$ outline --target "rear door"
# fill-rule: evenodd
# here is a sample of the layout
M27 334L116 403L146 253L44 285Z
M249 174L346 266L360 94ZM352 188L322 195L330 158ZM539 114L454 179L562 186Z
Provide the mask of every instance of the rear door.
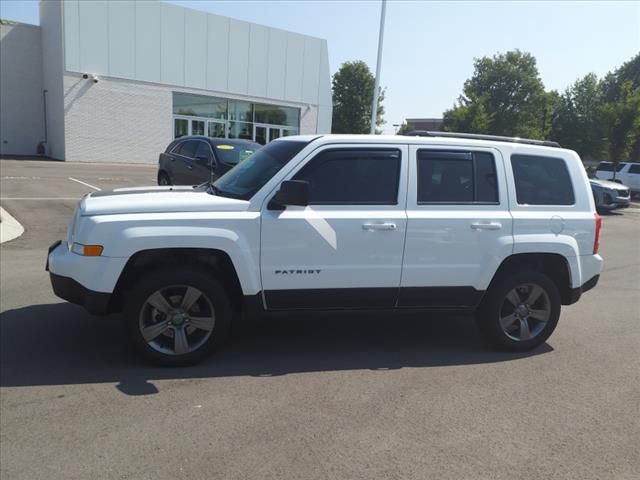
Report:
M408 224L400 293L398 305L402 307L414 306L425 307L468 307L476 305L500 263L512 250L512 218L509 211L503 159L499 151L491 148L472 148L436 146L410 146L409 154L410 162L409 192L407 207Z
M627 173L623 181L632 191L636 192L640 192L640 163L630 163L628 167Z
M310 183L310 205L306 207L289 206L284 210L269 210L266 201L262 217L261 246L261 274L266 305L270 309L395 307L399 287L406 222L407 145L329 145L319 149L298 168L289 174L286 179L304 180Z

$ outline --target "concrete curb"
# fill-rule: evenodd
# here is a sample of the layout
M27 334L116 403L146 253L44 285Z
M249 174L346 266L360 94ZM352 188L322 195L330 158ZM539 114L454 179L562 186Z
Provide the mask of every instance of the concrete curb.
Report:
M22 225L4 209L5 208L0 207L0 244L13 240L19 237L24 233L24 229Z

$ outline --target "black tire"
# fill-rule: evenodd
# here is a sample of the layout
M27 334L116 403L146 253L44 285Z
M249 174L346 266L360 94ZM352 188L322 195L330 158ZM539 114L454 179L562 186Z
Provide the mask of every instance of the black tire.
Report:
M164 171L160 171L158 174L158 178L157 179L158 185L163 186L173 185L173 183L168 173Z
M213 276L198 268L174 266L176 267L165 267L150 271L138 279L127 299L124 310L128 333L135 347L145 358L158 365L169 366L181 366L192 365L205 359L223 343L228 333L233 313L227 292L220 282ZM188 287L200 294L191 307L178 314L180 303L185 301L186 293L180 297L180 292L185 292ZM169 316L148 302L151 296L160 291L163 299L167 301L167 307L171 307ZM167 325L166 329L151 340L145 340L142 331L142 327L153 327L162 324ZM178 329L183 331L187 346L190 350L186 353L177 353ZM197 317L213 320L206 330L194 327ZM179 324L173 325L173 319L179 316ZM200 343L196 348L195 343Z
M550 278L541 272L531 270L507 274L495 281L488 290L476 315L476 321L480 331L487 342L497 349L516 352L522 352L532 350L545 342L556 328L560 314L561 306L561 301L557 286ZM544 322L538 320L534 317L523 318L527 326L523 328L522 320L518 319L513 322L509 328L515 330L508 333L501 324L501 318L509 320L509 309L512 304L507 298L515 289L524 304L534 284L543 291L536 301L541 303L531 306L532 311L539 312L536 308L542 307L548 311L548 319ZM536 332L535 336L527 339L527 335L522 333L522 329L528 334ZM513 316L520 315L518 309L514 306ZM525 290L526 286L530 286L530 290ZM516 290L520 285L523 290ZM514 337L521 337L517 341Z

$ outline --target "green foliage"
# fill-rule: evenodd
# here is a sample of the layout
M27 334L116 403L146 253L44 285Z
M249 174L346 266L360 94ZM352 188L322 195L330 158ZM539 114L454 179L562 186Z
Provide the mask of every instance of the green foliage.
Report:
M365 62L361 61L344 62L339 70L333 75L333 108L332 133L352 133L365 134L370 133L371 119L371 107L373 91L375 86L375 79ZM376 126L381 126L384 122L384 108L382 104L385 95L384 88L379 91Z
M465 82L463 92L452 109L444 113L444 129L450 131L459 131L534 138L541 138L546 127L545 120L548 104L551 99L545 90L537 69L535 58L530 54L517 50L475 60L473 76Z
M640 54L616 70L607 74L601 81L594 74L590 74L579 80L566 90L562 96L555 115L551 137L568 148L575 149L583 158L606 159L616 163L627 160L640 160Z
M399 135L403 135L413 130L407 123L408 122L403 122L398 129L396 133Z
M602 122L602 89L596 74L590 73L570 86L560 97L557 105L550 135L551 139L559 142L562 146L577 151L582 158L589 159L600 159L606 151L606 136L605 127Z
M537 70L535 58L530 54L516 50L475 60L473 76L465 82L462 94L454 107L444 113L443 130L546 139L553 139L568 148L576 150L583 158L609 160L616 162L628 160L640 161L640 53L601 80L594 74L589 74L578 80L561 94L554 91L546 92Z

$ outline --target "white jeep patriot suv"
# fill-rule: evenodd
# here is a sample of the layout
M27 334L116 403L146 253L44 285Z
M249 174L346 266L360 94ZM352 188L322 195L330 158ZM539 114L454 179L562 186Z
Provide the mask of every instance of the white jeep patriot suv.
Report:
M295 136L272 141L213 183L194 187L148 187L92 193L82 198L71 220L67 238L50 246L47 264L55 294L97 315L123 311L135 346L151 361L172 366L200 361L222 342L236 312L333 309L458 309L475 311L479 330L494 347L521 352L543 344L557 326L561 305L570 305L597 283L603 264L598 252L600 225L588 179L578 154L548 142L472 135L435 133L428 137L382 136Z

